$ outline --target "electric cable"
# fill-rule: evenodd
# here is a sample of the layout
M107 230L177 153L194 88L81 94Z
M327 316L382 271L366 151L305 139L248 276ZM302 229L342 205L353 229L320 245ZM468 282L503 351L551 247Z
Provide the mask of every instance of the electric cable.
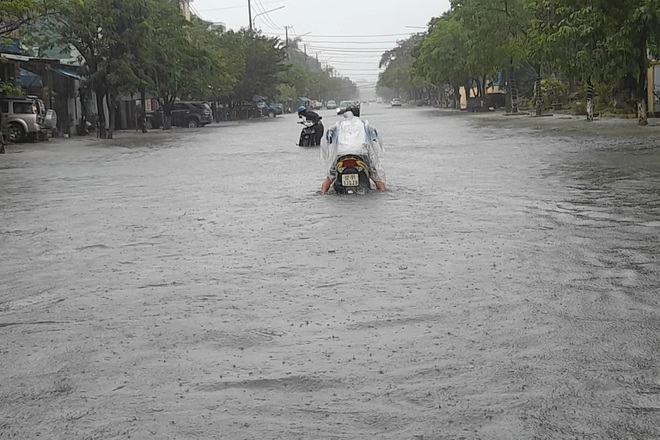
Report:
M374 34L352 35L354 34L348 35L318 35L312 33L312 34L305 36L311 39L316 38L341 38L348 39L352 40L356 38L377 38L397 36L406 36L410 37L413 33L397 34Z
M236 5L238 6L233 6L216 8L204 9L200 10L200 12L206 12L223 10L236 9L241 9L247 7L244 5ZM261 3L263 4L280 3L284 0L277 0L273 1L265 1Z
M260 9L261 13L260 17L265 17L264 23L265 21L269 26L273 26L273 29L281 29L277 24L273 22L273 21L270 17L268 12L261 2L261 0L255 0L258 9Z

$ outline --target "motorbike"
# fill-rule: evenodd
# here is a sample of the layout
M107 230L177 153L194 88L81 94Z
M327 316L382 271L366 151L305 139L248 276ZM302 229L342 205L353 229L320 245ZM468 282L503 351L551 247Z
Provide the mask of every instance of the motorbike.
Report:
M333 188L337 194L366 194L371 190L369 167L366 158L359 155L352 154L342 156L337 158L335 167L336 169L336 177L333 183Z
M316 142L316 124L310 121L305 120L298 123L303 125L298 146L306 147L319 146Z
M83 116L82 118L81 116L80 124L76 126L77 135L87 135L91 133L93 130L94 132L96 128L94 123L88 120Z

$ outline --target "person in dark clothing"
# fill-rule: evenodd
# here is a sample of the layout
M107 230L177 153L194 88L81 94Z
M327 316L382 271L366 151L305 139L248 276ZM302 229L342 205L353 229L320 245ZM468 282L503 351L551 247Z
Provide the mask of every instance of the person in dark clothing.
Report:
M311 122L314 123L315 133L315 145L320 145L324 134L324 127L322 123L321 124L322 117L315 112L310 110L307 110L305 106L300 106L297 111L299 117Z

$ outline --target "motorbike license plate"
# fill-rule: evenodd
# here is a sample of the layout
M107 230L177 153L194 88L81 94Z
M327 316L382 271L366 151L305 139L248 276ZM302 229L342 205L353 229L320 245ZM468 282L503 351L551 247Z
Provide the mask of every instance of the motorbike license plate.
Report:
M346 174L342 175L342 186L347 187L355 187L359 185L359 178L358 174Z

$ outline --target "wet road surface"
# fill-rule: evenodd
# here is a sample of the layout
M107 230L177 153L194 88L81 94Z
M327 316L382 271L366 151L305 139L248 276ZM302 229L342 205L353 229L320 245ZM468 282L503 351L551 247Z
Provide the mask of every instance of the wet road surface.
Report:
M0 158L0 439L155 439L659 439L660 431L660 146L657 137L600 135L433 110L370 105L362 114L381 131L387 151L383 159L391 191L358 197L319 196L323 174L317 150L295 147L300 128L294 116L191 130L121 135L116 141L76 140L29 145ZM336 119L332 112L323 112L326 128Z

